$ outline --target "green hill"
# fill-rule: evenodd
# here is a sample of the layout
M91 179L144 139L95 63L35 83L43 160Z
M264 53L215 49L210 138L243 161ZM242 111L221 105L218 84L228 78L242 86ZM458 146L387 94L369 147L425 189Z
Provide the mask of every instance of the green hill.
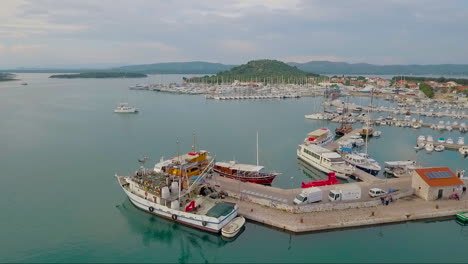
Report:
M184 78L184 80L191 82L206 82L210 83L233 82L234 80L238 80L242 82L249 81L253 81L269 83L298 83L305 82L307 78L319 76L316 74L305 72L278 60L268 60L258 60L250 61L246 64L234 67L230 70L221 72L215 75L202 77Z
M143 78L148 76L146 74L129 72L83 72L85 73L67 74L52 75L48 77L51 78L63 78L67 79L84 78Z

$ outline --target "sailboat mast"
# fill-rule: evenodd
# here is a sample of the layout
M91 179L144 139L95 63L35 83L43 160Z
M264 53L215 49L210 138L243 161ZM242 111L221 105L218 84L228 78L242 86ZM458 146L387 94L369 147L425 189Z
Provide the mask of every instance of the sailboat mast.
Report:
M195 129L194 131L193 129L193 136L192 149L192 153L195 153L196 147L195 149L196 143Z
M256 164L258 168L259 165L259 157L258 142L258 132L257 130L256 139Z

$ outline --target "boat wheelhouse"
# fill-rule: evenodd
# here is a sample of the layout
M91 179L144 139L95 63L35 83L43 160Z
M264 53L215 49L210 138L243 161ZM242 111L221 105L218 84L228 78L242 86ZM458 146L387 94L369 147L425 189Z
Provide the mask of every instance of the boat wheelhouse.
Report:
M304 141L304 144L309 145L309 144L321 146L327 145L333 141L334 137L330 130L327 128L322 128L313 131L307 134L307 136Z
M154 167L154 171L160 173L167 173L172 175L193 176L198 176L207 166L213 159L209 154L209 152L202 150L196 151L177 156L171 159L165 160L161 158L160 162L156 163Z

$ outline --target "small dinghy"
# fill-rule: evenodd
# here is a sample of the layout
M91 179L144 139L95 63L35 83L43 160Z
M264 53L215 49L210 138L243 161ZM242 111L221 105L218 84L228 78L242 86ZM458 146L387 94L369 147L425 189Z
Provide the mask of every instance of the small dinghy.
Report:
M222 236L230 238L236 236L241 229L245 223L245 218L241 216L239 216L235 218L225 226L221 229Z

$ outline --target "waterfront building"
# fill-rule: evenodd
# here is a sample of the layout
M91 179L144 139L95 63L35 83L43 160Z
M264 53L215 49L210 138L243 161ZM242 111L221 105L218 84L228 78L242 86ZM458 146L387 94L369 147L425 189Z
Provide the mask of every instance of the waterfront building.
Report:
M415 169L412 173L412 187L416 195L428 201L451 198L455 194L461 196L463 188L463 183L449 168L445 167L439 167L435 168L427 168Z

